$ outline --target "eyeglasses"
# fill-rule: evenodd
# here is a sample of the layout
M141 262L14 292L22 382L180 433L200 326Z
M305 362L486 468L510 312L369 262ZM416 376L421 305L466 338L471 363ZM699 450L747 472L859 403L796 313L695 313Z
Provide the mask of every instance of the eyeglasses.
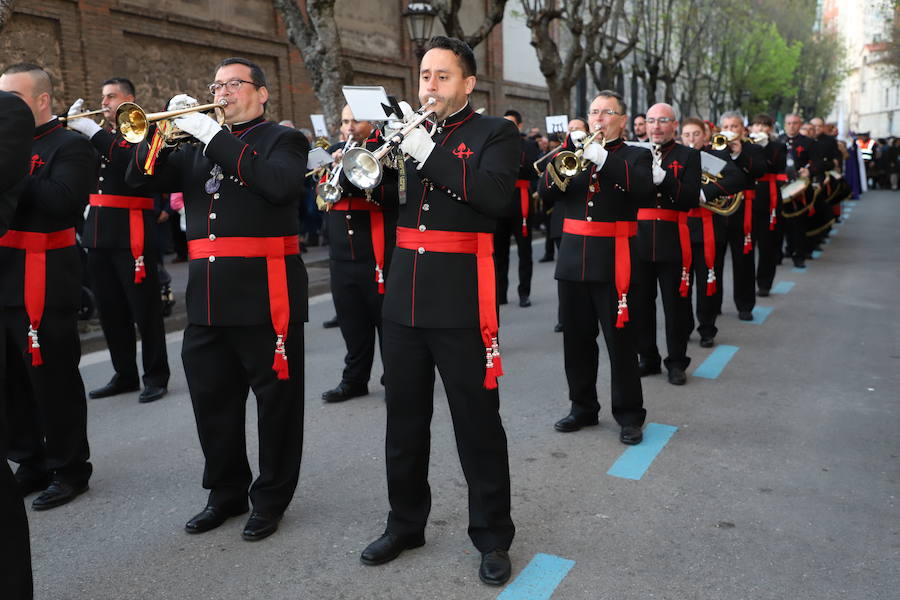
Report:
M601 115L612 116L625 114L609 109L601 110L597 109L593 109L589 111L589 116L597 116Z
M252 81L248 81L239 79L233 79L224 83L216 82L209 84L208 88L211 95L215 95L224 88L227 87L228 91L235 93L241 88L242 84L246 83L252 85L257 88L261 87Z
M663 125L676 121L674 118L666 117L661 117L659 118L645 118L645 124L652 125L656 123Z

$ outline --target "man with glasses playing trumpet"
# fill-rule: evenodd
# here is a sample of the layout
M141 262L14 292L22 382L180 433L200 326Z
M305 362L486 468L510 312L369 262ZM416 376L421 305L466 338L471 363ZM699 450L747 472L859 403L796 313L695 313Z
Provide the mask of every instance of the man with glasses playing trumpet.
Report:
M600 407L596 390L599 355L597 337L602 329L610 360L611 412L621 429L619 438L623 444L640 444L645 415L630 307L633 290L638 209L652 192L651 155L645 149L627 145L622 138L627 119L623 99L617 92L607 90L599 93L590 105L589 124L592 133L575 152L571 133L567 138L564 150L557 159L557 176L567 176L561 187L548 168L541 180L541 193L554 201L555 210L564 210L563 233L556 269L563 327L565 372L569 387L570 413L554 424L555 430L566 433L597 424ZM566 170L566 158L574 168Z
M360 146L373 151L384 143L383 135L368 121L357 121L348 104L342 111L341 130L347 137L347 143L330 148L335 160L334 168L324 176L317 189L318 200L327 211L325 217L328 229L331 287L339 327L347 349L342 377L337 387L322 394L325 403L335 403L366 395L375 353L376 333L380 345L382 333L382 307L388 268L396 240L397 208L397 170L387 169L378 185L364 191L351 183L340 166L345 147Z
M162 121L150 139L140 143L128 172L129 182L160 191L184 191L189 255L187 298L188 325L184 333L182 359L206 462L202 485L211 491L205 509L185 523L188 533L203 533L248 510L248 491L253 510L241 534L246 541L261 540L274 532L297 487L301 457L304 401L303 324L307 317L307 275L299 253L297 192L302 188L309 144L303 133L266 120L264 114L269 95L263 70L244 58L228 58L218 65L209 91L223 108L225 127L201 112L195 99L179 94L168 105L180 113L172 124L199 143L171 149L161 137L169 121ZM259 436L259 476L253 481L246 454L245 427L246 400L251 387L257 399ZM132 131L143 130L135 108Z
M89 200L90 208L85 223L82 243L88 250L88 268L98 304L102 329L110 352L114 374L107 384L88 393L91 398L102 398L140 389L136 359L136 324L141 338L144 389L139 396L140 403L152 402L166 395L169 374L158 270L159 256L154 199L148 193L139 191L125 181L126 171L134 156L133 144L122 137L116 129L117 110L124 102L134 102L135 87L129 79L116 77L105 81L102 87L101 100L104 121L112 124L111 129L103 128L83 112L83 100L79 99L70 107L66 126L88 137L100 157L100 173L96 187Z

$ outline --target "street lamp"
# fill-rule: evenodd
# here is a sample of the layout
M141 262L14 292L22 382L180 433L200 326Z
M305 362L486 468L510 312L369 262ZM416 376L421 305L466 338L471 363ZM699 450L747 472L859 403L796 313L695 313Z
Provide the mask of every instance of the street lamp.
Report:
M435 17L437 16L437 10L428 2L410 2L402 14L407 23L411 40L415 46L415 51L418 62L424 57L424 46L430 40Z

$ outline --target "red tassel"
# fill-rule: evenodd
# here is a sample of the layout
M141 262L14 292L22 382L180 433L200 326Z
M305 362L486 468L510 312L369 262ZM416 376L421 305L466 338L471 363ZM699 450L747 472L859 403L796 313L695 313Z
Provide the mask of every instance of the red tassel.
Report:
M286 356L284 344L285 336L279 335L277 337L273 364L272 369L276 372L278 380L285 380L289 379L288 361Z
M485 348L486 354L486 359L484 387L490 390L498 388L498 378L503 375L502 361L500 356L498 339L495 337L491 339L491 346Z
M743 252L745 254L749 254L752 250L752 237L749 235L745 235L744 239Z
M527 222L526 218L523 217L522 222L522 233L523 237L527 237L528 235L528 229Z
M769 225L769 229L770 231L774 231L775 230L776 218L776 214L774 209L773 209L770 215Z
M686 269L683 267L679 289L680 295L685 298L688 297L689 287L689 275Z
M618 302L616 328L624 328L625 324L629 321L629 316L627 302L627 297L624 292Z
M711 268L708 272L707 287L706 296L713 296L716 292L716 282L715 273Z
M28 335L28 349L32 356L32 365L34 368L43 364L39 341L38 340L38 335L36 329L30 325Z
M134 283L137 284L141 283L145 279L146 275L146 271L144 263L144 256L139 256L135 261L135 274Z
M375 267L375 280L378 286L378 293L382 295L385 293L385 289L383 273L383 269L376 264Z

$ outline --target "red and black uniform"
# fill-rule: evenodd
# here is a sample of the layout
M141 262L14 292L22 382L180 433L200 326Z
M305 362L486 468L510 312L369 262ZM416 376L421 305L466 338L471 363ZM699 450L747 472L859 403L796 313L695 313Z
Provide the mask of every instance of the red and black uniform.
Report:
M2 326L6 332L8 419L11 438L7 458L19 464L17 478L35 483L57 481L79 488L86 485L92 471L86 429L87 409L83 382L78 369L81 353L76 314L81 302L81 261L75 235L96 176L95 156L89 142L54 119L34 129L32 154L26 183L8 231L0 240L0 305L4 307Z
M88 271L100 312L101 325L107 342L115 374L114 381L125 389L138 384L135 325L140 333L145 386L166 387L170 376L167 356L158 270L159 253L154 199L145 193L139 192L125 182L125 172L134 155L132 144L108 130L101 130L92 136L91 143L100 155L100 172L96 192L90 195L90 208L85 223L82 243L88 250Z
M302 444L304 400L303 324L307 319L307 274L299 253L297 213L309 146L301 132L258 118L217 134L206 146L184 145L174 152L160 154L153 177L143 176L149 142L139 144L126 181L158 191L182 191L184 195L190 263L186 299L189 324L184 333L182 358L206 463L202 485L210 491L209 505L230 511L246 507L248 490L255 511L277 516L287 508L298 483ZM244 427L247 395L251 388L257 398L259 437L259 477L253 481L246 454Z
M0 572L0 587L9 598L31 598L33 593L32 573L28 524L20 490L5 458L8 447L8 427L6 423L6 368L7 338L5 326L0 326L0 514L4 515L4 531L0 539L0 556L4 557L4 567ZM26 182L26 175L30 167L31 150L34 127L34 118L27 104L13 94L0 91L0 237L5 234L14 216L17 204ZM0 304L0 323L5 323L5 307Z
M367 193L353 186L342 171L338 182L343 191L341 198L326 214L329 245L331 290L341 332L347 348L341 382L363 388L369 381L375 352L376 332L380 341L382 334L382 308L388 269L396 241L398 199L396 170L384 168L381 184ZM373 151L383 144L383 137L375 128L363 147ZM344 146L330 148L331 153Z
M814 160L821 175L821 188L815 193L815 203L810 215L809 227L806 234L808 239L807 248L810 254L814 249L818 248L830 232L830 228L836 221L841 212L840 201L847 197L847 186L842 178L836 179L829 176L828 171L841 170L837 165L842 165L843 159L835 137L823 133L816 138Z
M793 258L795 265L800 266L804 263L807 252L806 232L808 228L809 215L807 207L812 200L814 191L811 184L805 194L799 202L782 203L783 227L787 251L787 255ZM785 145L787 150L786 165L786 172L789 181L797 180L799 170L804 167L809 169L811 180L815 180L819 174L813 160L815 141L809 137L799 134L793 137L782 134L779 138Z
M716 213L701 205L689 211L688 226L690 231L692 266L692 282L696 290L696 303L697 331L702 339L714 339L718 331L716 323L722 295L722 275L726 242L726 227L727 217ZM730 196L743 190L746 182L744 174L732 161L728 150L715 150L708 146L702 150L725 161L719 180L700 185L704 196L709 203L723 196Z
M480 552L509 548L515 530L510 514L510 489L506 436L500 418L497 378L502 372L498 346L496 289L492 245L497 219L508 217L519 160L520 142L516 128L509 120L482 116L467 106L438 124L433 138L436 144L424 164L407 160L407 202L400 207L397 236L384 303L384 356L387 416L386 452L388 493L391 507L386 530L399 535L419 536L424 531L431 503L428 475L435 366L439 370L449 401L461 463L469 488L470 537Z
M755 246L757 238L757 232L753 221L759 221L761 215L768 212L768 206L756 201L756 193L757 181L766 173L767 165L763 148L756 144L743 142L741 153L732 161L743 172L745 179L743 191L744 197L740 208L727 218L727 247L731 252L733 284L733 298L738 312L751 312L755 306L756 298L755 265Z
M785 172L787 152L785 144L778 140L770 140L763 149L766 163L766 172L757 182L754 209L754 230L756 234L759 253L756 274L756 283L759 290L769 291L773 285L777 266L782 259L783 227L780 209L782 203L780 189L788 180Z
M652 192L651 157L647 150L625 144L621 138L605 143L608 154L601 169L589 161L590 168L572 177L564 193L554 186L547 173L541 178L541 194L554 202L554 210L564 211L563 230L555 274L558 284L564 340L564 358L572 415L578 417L595 417L600 409L596 389L599 355L597 337L602 329L610 361L612 415L620 426L643 426L645 415L634 335L635 331L634 297L636 292L637 244L637 214L639 207ZM570 138L566 138L565 149L575 150Z
M635 272L636 293L633 297L632 313L637 329L637 345L641 364L650 369L659 368L661 358L656 342L656 300L658 283L664 311L666 338L668 355L664 362L668 369L677 368L685 371L691 360L686 354L687 342L693 326L691 303L689 295L690 263L690 238L687 222L688 212L699 205L700 179L701 170L699 151L671 141L661 145L662 167L666 172L665 180L644 198L644 207L638 211L638 257Z
M531 198L532 184L538 177L532 165L540 156L540 151L536 142L520 134L520 163L514 190L510 216L498 220L494 241L498 301L502 304L506 303L509 279L510 236L514 237L518 252L518 271L519 281L517 291L520 300L529 299L531 292L531 283L533 268L532 247L533 237L531 231Z

